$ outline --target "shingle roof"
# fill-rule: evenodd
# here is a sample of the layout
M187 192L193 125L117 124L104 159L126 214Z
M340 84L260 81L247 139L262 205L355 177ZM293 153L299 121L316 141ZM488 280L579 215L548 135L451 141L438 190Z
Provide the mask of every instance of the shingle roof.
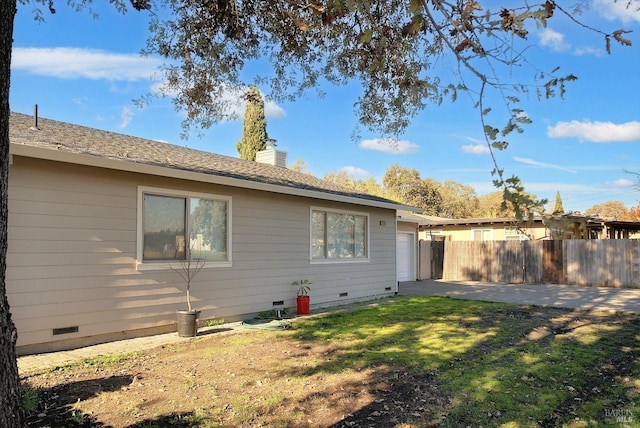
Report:
M297 172L286 168L235 158L161 142L96 129L38 117L38 126L35 130L33 116L12 112L10 116L10 143L77 154L87 155L133 163L143 164L231 178L289 188L320 192L326 194L344 196L363 200L364 205L368 201L403 206L394 201L367 194L356 192L306 174Z
M409 211L402 210L397 213L397 217L398 221L413 223L417 224L421 226L424 225L428 226L434 223L440 223L449 221L450 219L440 217L417 214L413 212Z

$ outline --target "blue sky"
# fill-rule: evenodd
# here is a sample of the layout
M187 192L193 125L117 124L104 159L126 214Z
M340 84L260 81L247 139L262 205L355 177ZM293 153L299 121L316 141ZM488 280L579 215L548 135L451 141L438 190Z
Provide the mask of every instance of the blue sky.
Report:
M581 19L586 23L609 31L621 28L633 30L627 37L634 43L631 48L612 43L612 55L606 54L603 37L581 29L564 18L552 19L548 27L532 30L526 43L531 60L539 69L548 70L560 65L562 72L578 75L578 81L570 83L565 98L540 101L532 96L520 105L533 121L522 134L512 135L508 150L497 153L499 164L507 176L519 175L527 190L553 203L556 191L560 191L566 211L583 211L595 204L613 200L623 201L628 208L639 204L640 191L632 187L635 177L624 171L640 172L640 11L625 8L627 1L593 0ZM42 117L191 147L236 157L235 143L241 138L242 120L215 125L200 137L193 133L187 141L180 139L182 116L167 99L157 99L143 109L137 109L132 100L156 89L160 82L153 77L161 59L139 57L147 36L146 17L139 13L119 14L109 6L98 5L99 19L94 19L88 12L76 13L59 0L56 15L47 15L45 24L33 21L33 6L19 5L15 23L10 102L12 111L30 114L37 103ZM310 92L296 102L266 103L269 136L277 140L279 149L288 152L289 165L301 158L308 166L311 173L319 177L344 169L356 178L372 177L380 181L386 170L394 163L420 171L422 178L457 181L474 187L479 195L493 192L491 172L493 165L485 147L479 117L470 98L463 95L454 103L446 102L440 106L430 106L420 113L395 145L381 144L380 137L361 130L361 137L354 140L352 136L357 124L353 106L361 90L357 81L343 87L324 86L325 97ZM444 58L439 65L441 72L450 74L454 68L453 60Z

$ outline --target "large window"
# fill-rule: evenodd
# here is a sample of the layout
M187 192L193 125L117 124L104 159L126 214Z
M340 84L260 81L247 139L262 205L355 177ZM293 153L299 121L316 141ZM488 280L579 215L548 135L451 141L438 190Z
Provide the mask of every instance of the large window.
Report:
M364 214L316 209L312 209L311 216L311 260L343 260L368 259L368 216Z
M229 236L229 218L230 202L229 198L197 194L183 194L155 189L141 190L141 237L142 241L141 256L143 262L157 262L177 260L184 260L189 256L193 259L215 262L230 261Z

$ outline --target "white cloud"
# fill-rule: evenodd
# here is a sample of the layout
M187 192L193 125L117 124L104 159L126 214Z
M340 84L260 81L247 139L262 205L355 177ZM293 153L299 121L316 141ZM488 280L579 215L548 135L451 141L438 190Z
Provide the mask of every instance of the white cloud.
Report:
M371 176L371 174L367 171L363 169L357 167L351 166L342 167L340 171L342 171L346 174L351 177L358 178L366 178Z
M468 136L463 136L465 137L459 137L475 144L485 144L485 142L486 141L482 140ZM454 134L454 136L458 136L456 135Z
M489 147L485 144L475 144L471 145L463 145L461 149L462 152L464 153L476 155L481 155L490 153Z
M527 158L518 157L514 157L514 160L520 163L524 163L525 164L543 168L562 170L567 172L576 173L574 170L564 167L558 165L545 163L537 161Z
M634 21L640 22L640 8L636 2L625 0L594 0L595 9L604 17L610 20L619 20L626 24L628 24Z
M605 183L605 186L614 188L619 189L631 188L632 187L636 184L634 181L627 179L622 178L611 182L609 182Z
M247 88L243 86L241 87L232 87L225 84L225 87L221 96L218 98L227 103L227 108L232 118L233 117L238 117L241 121L244 116L244 112L246 104L244 98Z
M78 98L73 98L71 101L76 104L81 105L85 105L88 100L88 98L86 97L76 97Z
M127 127L128 125L132 120L134 115L134 111L130 108L128 107L124 107L121 113L121 121L119 125L118 126L119 129L123 129Z
M177 95L177 93L174 89L167 86L165 81L158 81L160 82L155 82L151 85L150 90L152 93L160 96L173 97Z
M157 71L162 62L158 59L142 56L138 54L121 54L108 52L100 50L62 47L50 48L25 48L15 47L12 52L12 69L17 70L22 70L33 74L66 79L82 78L94 80L123 81L149 80Z
M224 93L223 97L228 103L229 108L233 111L234 115L240 119L243 119L246 105L246 100L244 99L244 95L248 89L247 85L246 86L230 87ZM266 119L273 118L282 118L287 116L285 110L267 97L261 92L261 94L264 100L264 111Z
M149 80L159 76L159 68L162 63L161 59L143 56L136 54L123 54L113 53L101 50L63 47L49 48L25 48L15 47L12 52L12 70L19 70L38 75L67 79L82 79L116 81L132 81ZM220 98L227 103L227 109L232 117L242 118L245 110L245 101L243 97L247 87L223 88L223 93ZM265 117L270 118L281 118L286 116L285 110L273 101L265 97ZM155 80L151 85L151 91L159 95L171 97L177 94L166 86L164 82ZM124 127L129 122L123 118Z
M540 32L539 36L541 45L548 47L557 52L564 52L570 49L571 45L565 41L564 35L551 29L547 27L542 31Z
M380 138L378 139L363 140L359 145L360 148L367 150L372 150L392 154L409 154L416 153L420 150L420 146L414 143L404 140L400 140L389 138Z
M555 31L547 27L538 33L541 46L547 47L556 52L567 52L572 49L572 45L566 41L564 34ZM577 56L582 56L589 55L597 57L602 57L605 53L604 49L588 46L581 47L577 47L573 50L573 54Z
M591 55L596 57L600 57L604 56L605 52L603 49L585 46L586 47L577 48L575 49L574 54L578 56Z
M554 126L547 126L547 135L551 138L563 138L576 137L583 141L589 141L599 143L638 141L640 140L640 121L633 121L621 124L615 124L611 122L601 122L597 121L593 122L588 120L582 122L574 120L570 122L559 122Z
M265 118L281 118L286 117L286 113L284 109L268 98L265 97L265 102L264 106L265 110Z
M229 118L235 118L238 120L243 120L246 104L244 96L248 88L247 86L241 86L233 87L223 83L220 93L217 97L221 102L226 103L226 111L225 116ZM265 116L267 119L274 118L281 118L286 117L286 111L272 100L261 93L265 100L264 105ZM172 88L168 88L164 82L157 82L150 87L152 92L161 96L175 97L178 93Z
M76 79L80 78L94 80L121 81L131 81L148 80L158 75L159 66L163 63L160 59L142 56L137 54L121 54L92 49L59 47L55 48L23 48L17 47L12 50L12 69L25 71L33 74L66 79ZM243 118L245 102L242 96L246 92L246 87L229 88L222 97L228 104L228 110L235 117ZM265 99L265 117L270 118L279 118L287 116L285 110L270 99ZM164 82L156 81L151 84L151 91L162 96L176 96L175 92L166 88ZM124 127L128 122L123 118Z

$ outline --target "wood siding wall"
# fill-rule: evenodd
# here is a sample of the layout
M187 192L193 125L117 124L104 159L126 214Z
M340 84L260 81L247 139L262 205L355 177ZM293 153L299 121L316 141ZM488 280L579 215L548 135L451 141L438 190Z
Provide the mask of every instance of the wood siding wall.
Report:
M232 196L232 267L204 269L191 285L193 307L202 311L201 319L221 317L228 321L242 319L273 308L273 302L284 301L285 306L295 308L295 289L290 285L292 281L307 278L312 282L311 306L325 306L394 293L396 281L396 240L394 211L173 179L42 161L15 156L9 179L9 242L7 276L8 299L19 334L18 353L60 349L135 335L131 332L175 331L175 311L185 307L184 287L176 273L169 270L140 270L136 269L138 185L227 196ZM310 206L369 213L370 260L366 262L317 264L310 262ZM53 336L53 329L77 327L78 331Z
M612 240L512 241L457 241L433 242L431 248L432 278L459 281L480 281L510 283L545 283L640 288L640 240L621 240Z

